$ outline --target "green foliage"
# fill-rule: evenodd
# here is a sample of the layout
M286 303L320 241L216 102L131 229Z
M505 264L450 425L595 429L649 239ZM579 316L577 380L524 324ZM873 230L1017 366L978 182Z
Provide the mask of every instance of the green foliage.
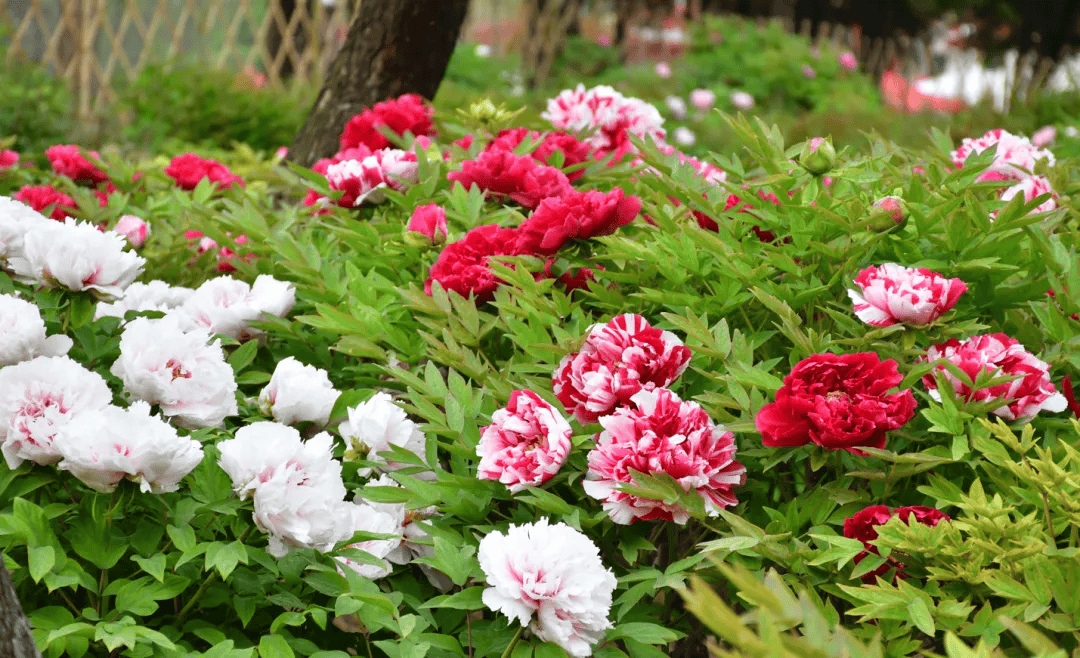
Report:
M36 156L49 146L58 143L59 136L76 132L73 97L63 82L53 77L40 66L16 60L10 63L0 64L0 83L5 91L0 102L0 135L11 137L14 141L10 148Z

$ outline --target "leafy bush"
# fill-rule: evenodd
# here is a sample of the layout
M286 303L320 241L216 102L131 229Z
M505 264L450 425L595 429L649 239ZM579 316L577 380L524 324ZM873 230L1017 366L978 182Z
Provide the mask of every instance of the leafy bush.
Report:
M12 63L0 65L0 82L5 90L0 106L0 134L14 138L13 148L19 152L42 153L47 147L57 143L57 136L78 133L74 117L74 103L72 95L64 83L52 76L40 66L16 61Z

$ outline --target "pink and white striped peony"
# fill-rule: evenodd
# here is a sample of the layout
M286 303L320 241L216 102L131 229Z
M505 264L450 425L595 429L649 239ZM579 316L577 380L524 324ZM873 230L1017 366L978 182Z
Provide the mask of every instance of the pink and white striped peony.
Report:
M1043 176L1030 176L1022 179L1017 183L1003 191L1000 197L1002 201L1008 202L1020 194L1026 203L1030 203L1040 196L1046 194L1052 195L1031 211L1033 213L1050 212L1058 207L1056 202L1057 194L1052 188L1049 180ZM997 211L991 215L996 217Z
M651 327L643 317L635 314L625 314L616 317L606 324L593 325L580 351L564 357L553 375L554 392L567 411L583 423L590 423L624 405L639 391L668 386L684 372L692 355L675 334Z
M418 180L418 166L416 156L413 152L387 148L375 152L361 160L345 160L328 166L326 172L331 190L340 190L344 194L336 201L337 205L344 207L355 207L365 202L378 203L385 199L384 188L400 191Z
M554 127L572 132L595 131L585 140L595 148L595 157L602 158L612 153L619 157L630 151L636 151L629 139L630 134L642 139L650 138L661 144L666 135L660 113L653 105L636 98L626 97L609 86L603 85L586 90L583 84L579 84L576 89L563 91L556 98L548 100L547 109L541 116L549 121Z
M924 358L927 363L944 359L959 367L973 382L982 372L994 376L1018 376L1015 380L976 390L963 383L941 365L934 369L934 374L949 381L958 398L970 402L986 402L998 399L1002 404L991 412L1009 421L1028 422L1041 411L1060 412L1067 408L1066 398L1057 390L1050 378L1048 364L1027 351L1018 341L1003 333L973 336L962 342L956 339L931 347ZM923 382L934 399L941 400L934 375L924 376Z
M571 440L572 428L558 411L534 392L525 390L514 390L507 405L492 415L492 424L484 428L476 451L481 460L478 469L478 478L497 481L507 486L514 494L530 486L538 486L556 474L564 463L572 447Z
M861 271L854 281L860 290L849 289L848 294L854 304L854 310L859 319L870 325L880 327L903 323L919 326L929 324L954 307L960 295L967 291L967 285L958 278L949 279L924 268L909 268L893 263L887 263L880 266L871 266Z
M615 523L628 524L640 520L662 519L684 524L691 518L686 509L660 500L648 499L620 491L620 485L633 482L632 470L647 474L667 474L676 480L686 492L700 495L707 515L716 516L722 508L738 504L732 488L745 483L747 469L733 458L736 450L733 434L713 422L697 403L683 401L669 389L643 390L632 397L633 407L621 407L613 414L600 418L604 431L596 438L596 446L588 455L589 469L583 486L587 494L603 501L603 507Z
M1002 129L994 129L977 139L965 138L961 145L950 154L954 166L961 167L970 156L992 148L996 149L993 164L976 179L981 181L1014 179L1021 180L1031 174L1039 160L1045 159L1049 165L1054 165L1056 161L1052 152L1037 147L1026 137L1014 135Z

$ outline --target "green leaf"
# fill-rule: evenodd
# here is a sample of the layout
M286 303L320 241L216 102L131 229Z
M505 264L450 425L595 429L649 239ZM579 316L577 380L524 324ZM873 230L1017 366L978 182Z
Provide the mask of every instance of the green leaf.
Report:
M53 568L56 560L56 554L52 546L33 546L28 548L28 565L30 574L35 582L40 582L43 576Z
M928 635L934 636L936 630L933 618L929 609L926 603L921 597L916 597L908 604L907 609L911 620L919 630Z
M260 658L294 658L295 655L292 649L283 637L279 635L265 635L259 640L258 650Z
M447 596L439 596L435 597L423 605L424 608L450 608L464 610L474 610L483 609L482 595L485 588L480 586L475 586L463 590L454 594Z
M143 558L135 555L131 559L141 566L141 568L160 582L163 582L166 564L166 556L163 554L156 554L149 558Z
M607 640L626 638L632 639L645 644L656 645L666 644L681 639L682 634L658 624L647 622L628 622L619 625L607 635Z

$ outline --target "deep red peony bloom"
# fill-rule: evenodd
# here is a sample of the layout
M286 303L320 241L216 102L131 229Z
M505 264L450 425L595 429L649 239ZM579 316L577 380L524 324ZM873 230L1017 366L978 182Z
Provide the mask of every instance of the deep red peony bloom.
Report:
M859 447L885 448L886 432L902 427L914 414L916 403L910 389L887 395L888 390L898 385L903 379L894 360L880 361L877 354L869 352L843 355L817 354L799 362L787 377L774 402L766 405L758 412L755 422L766 447L801 446L811 442L830 450L844 449L855 454L863 454Z
M668 386L684 372L691 358L690 351L675 334L652 327L643 317L635 314L622 314L603 325L593 324L580 352L565 355L553 375L553 391L566 409L582 423L596 422L600 417L610 414L619 406L625 406L638 391Z
M701 497L708 516L717 516L720 509L738 504L732 488L746 483L746 468L733 458L736 451L733 434L711 420L697 403L683 401L667 388L638 391L631 399L633 407L622 407L599 420L605 430L596 438L596 446L588 455L589 469L582 487L588 495L603 501L603 507L615 523L627 524L640 520L671 520L684 525L689 519L689 513L679 505L622 492L619 486L633 482L632 470L648 474L668 474L687 492L694 492Z
M496 150L514 151L526 138L533 142L540 140L529 156L545 165L555 166L552 156L556 150L563 153L563 168L589 161L591 157L592 146L567 133L560 131L542 133L524 128L501 130L494 140L485 147L485 151ZM576 181L584 174L583 168L566 175L570 181Z
M462 162L462 170L448 173L447 178L462 185L467 189L476 184L490 199L503 200L508 198L526 208L534 209L546 198L564 196L574 191L567 177L558 169L540 164L530 156L519 156L507 150L492 150L480 153L475 160Z
M173 158L169 166L164 169L165 173L176 181L177 186L185 190L193 190L203 178L209 178L212 182L217 184L218 189L226 189L237 183L242 188L244 183L241 177L234 174L223 164L211 159L205 159L193 153L187 153Z
M469 231L462 239L447 245L433 265L425 285L425 292L430 295L433 281L438 281L444 289L456 291L464 297L474 295L477 302L489 300L501 283L488 264L491 256L516 256L517 230L492 224L477 227Z
M933 527L943 520L949 520L950 516L933 508L922 506L899 507L893 510L883 505L874 505L866 508L844 521L843 537L860 540L866 549L854 558L855 565L859 563L871 553L880 555L878 548L871 543L879 536L875 526L883 525L894 515L910 526L912 519L919 523ZM891 569L896 569L895 577L904 578L903 563L890 556L882 566L862 576L863 583L874 584L878 576L883 575Z
M752 214L754 207L734 194L729 194L725 204L724 212L734 210L740 213ZM693 211L693 215L703 229L717 232L719 228L715 220L699 211ZM776 236L771 231L763 230L758 226L753 226L752 230L761 242L772 242L776 240ZM777 206L781 205L775 194L758 189L758 194L763 200L767 200ZM743 187L749 189L747 185Z
M1029 421L1041 411L1060 412L1067 408L1067 401L1051 381L1048 364L1027 351L1018 341L1004 334L997 333L972 337L961 343L955 338L930 348L923 360L929 362L944 359L959 367L973 382L982 371L995 376L1009 375L1020 377L1012 381L981 389L973 390L942 366L936 367L934 373L949 380L956 395L966 401L986 402L999 399L1002 405L990 412L1010 421ZM923 381L933 398L940 399L935 378L932 374L924 377Z
M51 205L55 206L49 217L54 220L63 221L78 209L76 202L69 196L49 186L25 186L12 195L14 199L22 202L36 211L41 212Z
M581 192L573 191L561 197L545 199L526 221L520 226L519 250L523 253L551 255L555 253L570 240L583 239L610 234L633 220L641 210L641 199L635 196L626 196L621 189L616 188L607 193L596 191Z
M59 175L65 176L77 182L88 182L95 185L109 180L109 176L103 171L91 163L83 156L79 146L73 145L55 145L46 149L45 153L55 172ZM100 159L100 155L94 151L87 151L93 158Z
M565 288L565 292L569 293L575 290L582 289L587 289L589 281L595 281L595 276L594 269L589 267L579 267L575 273L571 274L572 269L569 269L561 275L556 277L553 270L555 261L555 257L549 257L546 262L542 273L537 275L537 280L555 278ZM605 271L604 267L596 264L595 269L601 271Z
M347 122L340 139L341 150L365 146L373 151L386 148L397 148L376 127L385 126L398 135L404 135L407 131L416 136L435 136L436 132L431 121L434 111L418 94L404 94L398 98L381 102L353 117Z

